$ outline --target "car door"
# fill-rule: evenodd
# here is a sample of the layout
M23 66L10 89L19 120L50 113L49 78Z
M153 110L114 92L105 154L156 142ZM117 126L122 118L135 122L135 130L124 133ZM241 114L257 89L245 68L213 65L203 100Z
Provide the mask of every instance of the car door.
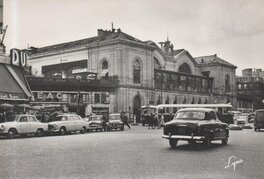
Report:
M84 124L82 119L78 116L74 116L75 128L76 132L77 131L81 130Z
M19 133L25 134L30 133L30 125L29 125L27 116L21 116L19 119L18 130L17 128L18 132Z
M211 123L214 133L214 138L219 138L220 136L220 121L218 120L214 111L210 111L212 112L209 112L209 115Z
M75 127L76 129L75 124L74 117L73 116L69 116L67 122L66 120L67 125L68 126L66 126L68 131L75 131Z
M30 127L30 133L36 133L37 130L40 126L39 122L37 122L37 119L33 116L28 116L28 123Z

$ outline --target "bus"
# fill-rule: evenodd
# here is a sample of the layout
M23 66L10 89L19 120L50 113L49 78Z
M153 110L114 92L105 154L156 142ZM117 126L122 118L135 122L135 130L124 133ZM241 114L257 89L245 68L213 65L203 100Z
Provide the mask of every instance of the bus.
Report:
M142 106L141 109L141 120L143 125L148 124L149 124L149 119L151 115L152 114L157 113L158 115L162 113L164 117L164 121L167 122L173 119L174 115L179 109L184 108L212 108L216 110L219 120L225 123L230 124L234 124L234 121L233 116L231 112L232 108L232 105L230 104L160 104L158 105L150 105Z

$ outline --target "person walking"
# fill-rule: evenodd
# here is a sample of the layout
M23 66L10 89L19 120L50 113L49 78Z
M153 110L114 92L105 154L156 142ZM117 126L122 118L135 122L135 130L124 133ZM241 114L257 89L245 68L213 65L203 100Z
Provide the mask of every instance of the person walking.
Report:
M129 129L131 129L130 125L128 123L128 119L127 115L123 113L122 115L124 116L121 117L121 121L122 120L124 125L127 125Z
M153 129L157 128L156 127L157 124L158 126L159 118L157 114L156 112L154 115L152 129Z
M162 113L161 114L159 120L158 129L159 129L163 126L165 122L164 121L164 117Z
M149 124L148 129L149 129L153 128L154 120L154 116L152 112L149 117L149 121L148 119Z

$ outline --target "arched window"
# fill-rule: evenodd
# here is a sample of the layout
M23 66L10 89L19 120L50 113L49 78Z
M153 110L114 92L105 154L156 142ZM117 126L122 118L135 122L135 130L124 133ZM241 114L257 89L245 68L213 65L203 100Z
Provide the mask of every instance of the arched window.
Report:
M225 77L225 92L230 92L230 77L228 73Z
M105 59L102 63L102 69L108 69L108 63Z
M186 63L182 63L184 64L181 64L178 71L184 73L192 74L190 73L192 73L191 70L190 66Z
M140 83L140 79L141 81L140 76L141 72L141 68L139 60L135 60L133 66L133 76L134 78L133 79L134 83Z

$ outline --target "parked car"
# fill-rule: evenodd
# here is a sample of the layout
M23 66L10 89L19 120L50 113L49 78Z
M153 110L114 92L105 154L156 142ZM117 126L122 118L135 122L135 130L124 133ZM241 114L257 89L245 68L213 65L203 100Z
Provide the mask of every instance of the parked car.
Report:
M0 124L0 135L5 135L9 137L9 138L13 138L17 135L23 135L32 134L36 134L36 136L42 136L46 133L48 129L48 125L45 123L41 123L41 122L37 120L36 116L32 115L24 114L20 115L12 115L8 117L6 122Z
M53 121L48 123L48 129L49 133L58 133L61 135L63 135L67 133L80 131L81 134L85 133L87 128L87 124L79 115L73 114L61 114L63 115L59 115L54 118Z
M236 120L235 120L237 124L238 125L242 125L243 126L248 123L248 115L246 114L242 114L238 116L237 116Z
M107 123L107 130L110 131L113 129L117 129L115 130L120 129L122 132L124 129L124 125L121 119L121 117L120 113L112 113L114 114L109 114L109 121Z
M258 109L260 110L256 110L255 113L254 128L255 131L260 131L260 129L264 128L264 109Z
M175 115L173 120L169 122L165 123L164 132L163 138L168 139L170 144L171 148L176 148L178 140L184 140L190 143L194 143L197 141L202 141L205 145L209 147L211 145L211 141L221 140L224 145L228 143L229 131L227 123L222 123L218 118L215 110L207 108L186 108L178 111Z
M94 130L97 131L103 131L102 122L102 115L93 115L91 116L83 119L88 123L87 131L89 132Z

